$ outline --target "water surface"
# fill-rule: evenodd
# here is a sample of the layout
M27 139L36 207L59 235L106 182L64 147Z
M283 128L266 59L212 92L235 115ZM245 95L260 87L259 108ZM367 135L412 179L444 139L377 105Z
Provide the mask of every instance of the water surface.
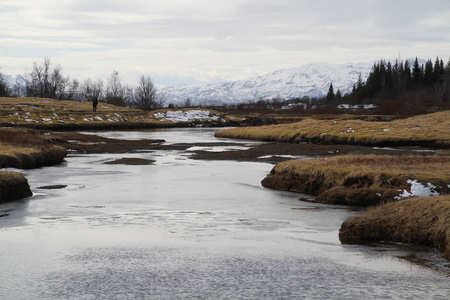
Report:
M25 171L35 196L25 200L0 206L0 257L2 264L0 271L0 299L448 299L450 295L449 273L444 269L438 271L396 258L411 254L424 256L444 265L438 253L426 250L421 251L400 245L387 245L376 247L341 245L338 239L338 230L343 220L361 212L344 207L298 201L302 195L265 189L259 183L273 166L265 163L191 160L189 151L158 151L129 154L70 155L61 166ZM170 143L217 143L211 129L172 129L146 132L110 132L97 134L112 138L142 139L163 138ZM103 163L124 157L132 157L155 160L156 164L143 166L111 165ZM49 190L37 188L55 184L68 185L63 189ZM249 141L235 141L237 149L248 146Z

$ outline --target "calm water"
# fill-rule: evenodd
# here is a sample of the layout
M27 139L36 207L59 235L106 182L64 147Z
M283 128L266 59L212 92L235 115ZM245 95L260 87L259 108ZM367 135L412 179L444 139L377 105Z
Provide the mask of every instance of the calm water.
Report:
M340 245L337 232L344 219L360 213L344 207L300 202L298 194L268 190L261 187L260 182L272 168L270 164L223 161L191 161L189 151L150 151L131 154L71 155L61 166L25 171L35 196L20 202L0 206L0 261L0 299L450 299L450 276L446 270L436 271L395 257L411 254L412 249L400 245L376 247ZM171 143L217 142L210 129L176 129L151 132L110 132L102 135L113 138L162 138ZM103 163L122 157L137 157L157 160L154 165L139 166L107 165ZM46 190L36 187L56 184L68 185L66 189ZM425 255L439 262L439 254L426 251ZM247 142L237 141L236 146L246 146Z

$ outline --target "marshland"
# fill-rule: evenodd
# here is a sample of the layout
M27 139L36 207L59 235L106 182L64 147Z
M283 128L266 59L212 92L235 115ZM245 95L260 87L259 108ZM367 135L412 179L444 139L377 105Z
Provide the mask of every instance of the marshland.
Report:
M1 140L2 190L17 181L25 181L28 188L13 188L27 193L0 204L0 239L3 246L0 296L21 299L36 297L43 299L113 297L137 298L150 293L157 298L233 298L237 293L243 298L361 298L374 299L382 297L445 298L449 295L449 192L450 174L446 112L385 122L313 118L290 124L217 130L211 127L188 127L201 124L208 126L219 118L242 121L243 118L207 110L215 119L189 119L187 110L183 117L184 127L169 120L154 120L154 113L132 112L121 113L129 120L125 131L107 128L108 118L121 111L112 106L92 115L89 107L53 108L49 99L45 109L29 113L37 104L28 105L23 98L20 115L39 122L67 122L78 131L53 131L35 122L18 119L7 109L2 112L8 119L8 127L0 131ZM146 114L145 122L169 122L170 126L131 127L135 119ZM161 110L161 114L181 117L174 110ZM320 138L325 130L330 137ZM374 132L374 140L367 139Z

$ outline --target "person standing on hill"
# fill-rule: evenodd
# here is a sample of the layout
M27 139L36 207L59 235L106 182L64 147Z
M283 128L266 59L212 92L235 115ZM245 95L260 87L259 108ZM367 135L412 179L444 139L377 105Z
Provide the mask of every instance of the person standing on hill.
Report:
M98 101L99 100L95 99L93 101L93 112L96 112L97 110Z

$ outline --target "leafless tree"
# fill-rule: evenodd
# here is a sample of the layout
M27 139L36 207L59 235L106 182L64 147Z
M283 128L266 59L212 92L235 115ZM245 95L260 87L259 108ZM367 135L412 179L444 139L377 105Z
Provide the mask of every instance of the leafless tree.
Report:
M96 82L90 79L87 79L82 85L80 89L83 99L94 103L100 101L103 93L103 81L99 80Z
M119 106L126 106L129 99L130 99L131 89L121 83L118 71L113 71L108 81L105 98L105 100L107 103Z
M136 108L148 111L159 107L159 103L158 99L157 90L150 76L142 75L139 80L139 85L135 88L134 97L134 105Z
M77 79L73 79L68 85L67 91L66 94L66 99L71 100L76 100L80 101L80 94L81 94L79 81Z
M67 77L63 76L62 72L62 68L59 64L53 68L53 69L50 75L49 80L49 97L51 98L58 99L60 100L65 98L66 96L66 91L68 87L70 82L69 77Z
M10 89L7 84L4 80L0 69L0 97L9 97L11 93Z
M34 62L31 72L26 76L27 80L26 89L26 95L34 97L43 97L57 99L64 99L66 95L66 90L69 84L69 78L64 76L62 71L62 67L58 65L51 69L51 62L49 58L45 57L43 62L40 64Z

